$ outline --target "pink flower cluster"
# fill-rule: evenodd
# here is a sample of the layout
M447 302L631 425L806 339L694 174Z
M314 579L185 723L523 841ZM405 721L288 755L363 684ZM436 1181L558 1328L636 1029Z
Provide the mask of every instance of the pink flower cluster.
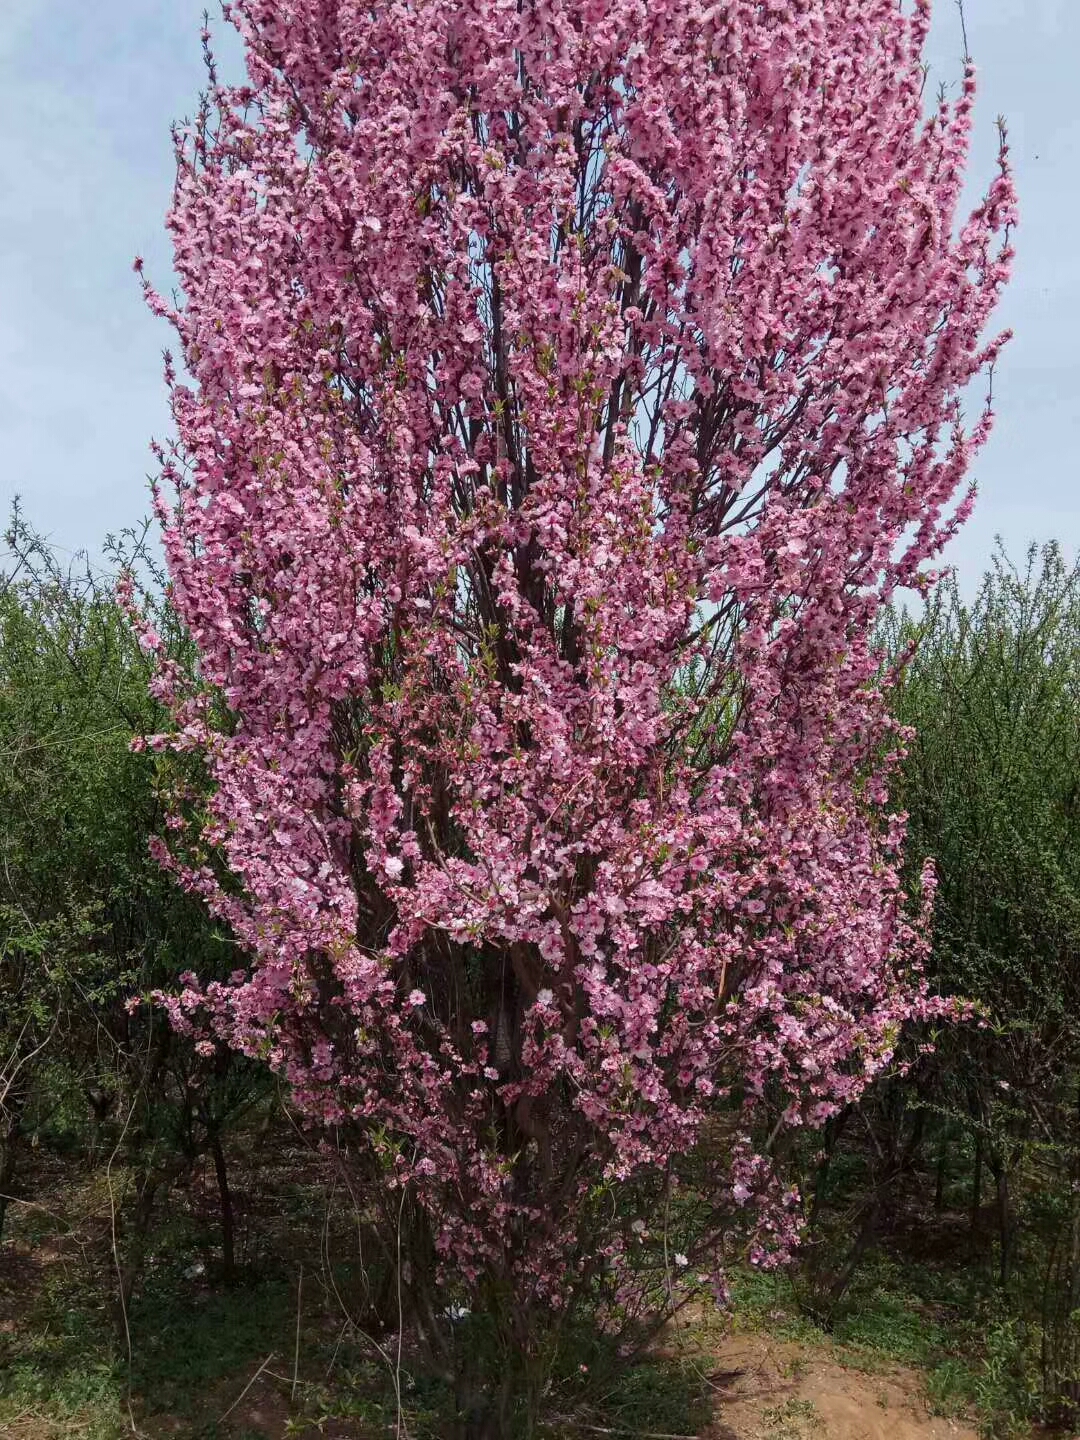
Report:
M178 178L169 220L183 300L148 299L176 327L187 376L168 375L179 441L162 455L160 506L174 602L200 650L198 684L166 666L156 682L176 718L169 744L204 753L215 787L201 814L180 803L168 863L229 924L249 959L229 984L187 985L170 1003L180 1024L207 1018L220 1039L274 1065L311 1118L352 1127L390 1190L410 1187L448 1270L468 1282L493 1271L558 1306L582 1273L582 1220L598 1190L665 1167L696 1144L705 1117L725 1110L749 1136L764 1092L781 1096L782 1126L821 1125L890 1061L902 1023L934 1008L917 973L922 942L897 878L903 821L886 813L890 733L869 636L883 601L913 584L970 507L959 487L991 412L965 426L959 394L999 351L982 332L1008 273L1014 200L1006 154L981 206L958 220L975 84L924 116L921 59L929 0L903 15L892 0L235 0L227 12L247 47L247 83L211 86L200 115L177 136ZM759 1259L791 1248L797 1204L745 1137L717 1161L733 1216L750 1212Z

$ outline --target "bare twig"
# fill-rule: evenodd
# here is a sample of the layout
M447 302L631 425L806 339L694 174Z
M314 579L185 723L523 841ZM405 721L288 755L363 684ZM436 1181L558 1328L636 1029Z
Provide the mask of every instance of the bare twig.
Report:
M574 1420L572 1424L575 1429L593 1434L634 1437L638 1440L699 1440L698 1436L681 1433L648 1431L617 1427L604 1427L587 1424Z
M293 1375L292 1380L291 1397L293 1404L295 1402L299 1379L298 1380L301 1324L301 1307L303 1272L303 1265L301 1261L299 1271L297 1290L297 1302Z
M336 1283L329 1253L329 1209L324 1224L323 1246L325 1259L324 1270L325 1278L346 1321L326 1374L329 1379L345 1331L349 1330L375 1352L386 1367L395 1389L402 1440L409 1440L401 1410L401 1394L400 1387L401 1361L400 1322L397 1364L392 1355L362 1327L352 1314ZM359 1202L346 1172L338 1162L335 1176L341 1179L350 1198L357 1226L357 1238L360 1243L361 1221ZM311 1154L316 1152L287 1105L282 1105L282 1111L302 1144ZM399 1271L399 1323L401 1314L400 1277ZM400 1232L399 1228L399 1261L400 1257Z
M0 1192L0 1200L36 1210L60 1222L70 1231L74 1228L70 1220L56 1212L36 1202L11 1194Z
M220 1426L225 1420L241 1402L263 1373L274 1358L274 1352L270 1352L234 1401L220 1417L216 1423Z
M118 1139L106 1165L106 1178L110 1207L110 1234L112 1254L117 1277L121 1314L123 1322L128 1365L129 1383L133 1359L132 1344L123 1271L119 1250L117 1222L117 1208L112 1178L112 1168L125 1138L140 1096L137 1091L133 1098Z
M963 58L965 64L969 63L971 59L970 51L966 29L964 6L964 0L956 0L956 4L959 16L961 29L964 52Z

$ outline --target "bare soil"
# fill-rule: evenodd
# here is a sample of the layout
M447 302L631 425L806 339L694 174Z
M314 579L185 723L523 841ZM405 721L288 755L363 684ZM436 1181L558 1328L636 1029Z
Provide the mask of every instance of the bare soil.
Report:
M826 1349L798 1343L777 1341L764 1334L743 1334L724 1339L713 1351L717 1368L715 1418L707 1440L977 1440L977 1431L961 1422L929 1414L919 1373L889 1364L870 1374L845 1366Z

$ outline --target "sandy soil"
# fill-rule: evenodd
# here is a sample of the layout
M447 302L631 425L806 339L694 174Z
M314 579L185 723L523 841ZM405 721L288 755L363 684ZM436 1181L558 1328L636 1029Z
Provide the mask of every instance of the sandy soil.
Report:
M929 1415L919 1375L892 1365L870 1374L841 1365L826 1350L771 1339L768 1335L746 1334L723 1340L714 1350L716 1369L712 1382L716 1388L715 1419L707 1440L977 1440L977 1431L957 1421Z

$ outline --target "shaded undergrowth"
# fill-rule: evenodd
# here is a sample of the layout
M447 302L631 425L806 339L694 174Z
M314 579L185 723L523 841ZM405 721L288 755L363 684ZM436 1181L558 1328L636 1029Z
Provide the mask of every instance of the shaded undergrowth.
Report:
M121 1435L202 1440L252 1440L289 1435L382 1436L396 1431L399 1407L412 1440L445 1440L452 1427L453 1387L424 1368L404 1336L399 1356L395 1337L367 1333L357 1320L366 1277L356 1255L355 1217L334 1193L309 1152L284 1144L237 1161L238 1270L227 1278L219 1260L211 1177L199 1172L164 1205L126 1328L114 1319L112 1221L100 1175L69 1173L53 1158L51 1205L16 1207L0 1271L0 1433L18 1440L118 1440ZM1033 1339L994 1299L969 1265L903 1260L884 1246L871 1252L825 1326L812 1318L797 1276L740 1270L732 1276L733 1310L723 1316L705 1304L692 1308L654 1352L629 1367L605 1338L582 1326L555 1371L547 1398L545 1435L583 1434L583 1424L612 1431L697 1435L707 1427L721 1377L711 1371L708 1356L731 1331L762 1331L871 1373L898 1363L921 1370L931 1413L975 1418L986 1436L1001 1440L1026 1433Z

